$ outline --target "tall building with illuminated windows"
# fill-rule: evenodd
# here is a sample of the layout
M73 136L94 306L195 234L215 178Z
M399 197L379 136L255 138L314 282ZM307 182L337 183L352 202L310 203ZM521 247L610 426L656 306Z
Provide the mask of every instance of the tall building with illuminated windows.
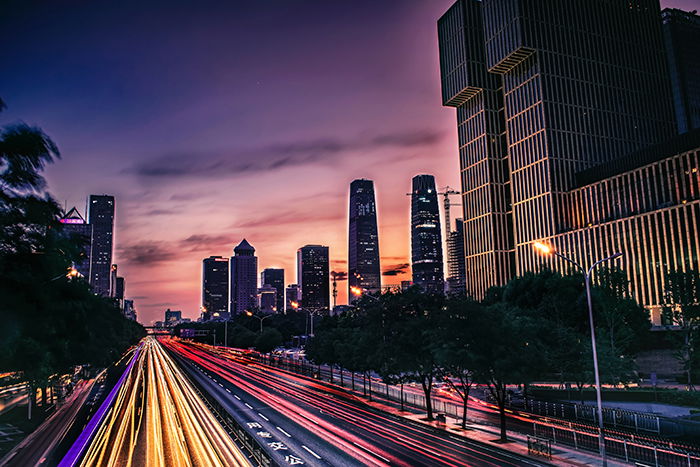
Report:
M284 269L276 268L267 268L262 271L260 285L263 287L268 284L276 289L276 297L275 310L279 313L283 313L285 309L285 286Z
M104 296L109 296L111 292L111 272L113 256L113 241L115 206L115 200L113 196L107 195L90 195L88 201L88 222L92 227L89 281L95 293Z
M329 264L329 247L320 245L307 245L298 249L297 254L297 282L299 287L301 307L311 310L330 310L330 287Z
M202 300L201 298L203 318L205 321L211 319L216 312L220 316L224 316L228 313L229 301L229 259L221 256L211 256L202 260Z
M375 196L373 181L363 179L353 180L350 186L349 212L348 251L348 287L358 287L373 292L381 291L381 281L379 247ZM354 296L349 292L348 297Z
M417 175L412 180L411 203L411 262L413 283L428 291L437 292L444 292L443 256L440 215L435 180L432 175Z
M70 236L75 243L79 246L79 258L75 261L74 266L80 274L85 280L89 280L92 231L93 226L86 222L85 220L74 206L58 220L62 225L62 230L66 235Z
M234 256L230 257L229 268L230 275L229 288L229 310L230 316L240 315L246 311L254 310L258 304L258 298L257 294L258 286L257 258L255 255L255 248L244 238L234 249Z
M624 255L619 264L628 275L632 296L654 311L661 304L664 273L673 269L698 268L697 221L697 133L671 139L675 132L670 87L665 59L658 0L611 1L601 0L458 0L438 22L443 105L456 107L464 216L467 292L480 299L490 286L501 285L514 276L546 265L564 271L569 267L556 258L542 258L531 247L535 240L549 243L586 264L620 250Z

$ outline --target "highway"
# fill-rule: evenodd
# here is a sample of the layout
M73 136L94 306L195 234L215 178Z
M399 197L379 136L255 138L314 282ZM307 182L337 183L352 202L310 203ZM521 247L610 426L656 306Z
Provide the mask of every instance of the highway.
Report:
M80 446L65 458L60 465L103 466L251 466L247 457L219 423L171 359L163 350L155 338L149 337L143 341L132 362L115 388L116 394L110 407L92 433L88 433L89 440L83 455Z
M163 342L166 348L192 363L205 372L212 383L230 392L232 398L243 404L247 412L235 412L246 420L264 427L263 432L274 436L275 444L268 443L271 449L279 448L297 455L306 465L368 465L433 466L446 465L499 466L546 465L539 461L505 451L493 446L438 432L430 427L406 421L390 414L373 409L358 398L339 388L276 368L258 363L246 357L244 353L166 338ZM333 447L343 453L343 464L336 458L326 458L327 453L334 453ZM297 438L301 438L304 447L313 451L313 456L299 451ZM272 422L270 426L264 425L265 418Z

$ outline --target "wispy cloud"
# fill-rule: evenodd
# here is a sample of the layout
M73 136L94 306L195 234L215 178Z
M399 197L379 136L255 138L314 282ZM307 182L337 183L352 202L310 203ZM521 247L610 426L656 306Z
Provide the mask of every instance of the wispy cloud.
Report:
M410 263L402 263L390 265L385 267L383 271L383 276L396 276L403 273L407 272L410 266Z
M148 178L164 178L236 176L256 172L263 172L318 163L331 164L337 161L335 156L354 151L368 151L391 148L400 149L425 147L440 142L443 133L434 130L424 129L419 130L373 135L362 135L353 139L344 140L331 138L273 144L248 150L233 149L220 152L204 152L196 151L164 154L156 158L139 162L127 168L122 172Z
M178 256L179 251L166 242L148 240L121 246L117 248L117 252L121 261L131 264L138 265L150 265L172 261Z

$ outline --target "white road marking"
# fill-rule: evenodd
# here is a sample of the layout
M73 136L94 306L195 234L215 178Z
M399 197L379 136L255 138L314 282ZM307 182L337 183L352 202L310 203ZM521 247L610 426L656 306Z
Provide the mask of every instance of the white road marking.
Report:
M390 463L390 461L386 458L374 452L355 442L352 443L369 453L383 460L388 463Z
M269 420L267 417L260 413L257 414L266 421L270 421Z
M253 407L247 403L243 403L250 409L253 409Z
M318 459L321 459L321 456L320 456L310 449L304 445L302 445L303 450L304 449Z
M280 427L278 425L276 428L281 432L286 435L286 436L291 438L292 436L287 432Z
M235 395L234 396L235 398L240 401L241 400L239 396Z
M227 388L224 389L229 393L231 393L231 391Z

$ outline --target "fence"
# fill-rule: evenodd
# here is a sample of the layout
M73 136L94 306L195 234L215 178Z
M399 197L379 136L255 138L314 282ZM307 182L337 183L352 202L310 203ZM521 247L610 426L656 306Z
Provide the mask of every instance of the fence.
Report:
M635 462L658 467L700 467L700 453L688 450L667 440L643 440L638 436L625 437L606 434L605 439L606 454L630 462ZM521 434L549 440L554 444L566 445L575 449L599 453L599 434L595 424L575 423L555 418L544 421L533 421L529 429L523 430ZM403 391L399 387L376 382L345 370L334 369L332 382L356 390L365 390L368 394L381 395L391 400L408 405L421 410L426 410L426 401L424 395ZM303 360L279 356L261 356L259 358L265 363L304 375L330 381L330 371ZM433 410L457 419L462 417L462 408L460 404L434 399L432 403ZM621 428L629 424L634 428L635 412L623 411L610 411L610 423ZM565 418L568 409L565 404L547 403L540 401L544 416ZM650 432L659 433L658 417L636 413L637 427L645 427ZM580 412L580 420L586 422L596 419L585 420L586 412L580 409L572 408ZM623 416L612 415L621 412Z

